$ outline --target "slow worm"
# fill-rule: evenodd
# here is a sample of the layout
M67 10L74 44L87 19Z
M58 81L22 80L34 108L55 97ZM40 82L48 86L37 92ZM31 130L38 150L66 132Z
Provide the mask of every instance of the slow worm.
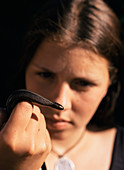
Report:
M49 100L39 95L38 94L28 90L24 89L18 89L20 90L16 90L11 93L7 100L6 104L7 112L10 114L15 105L19 102L23 101L27 101L32 104L36 104L36 105L40 106L42 105L51 107L59 110L63 110L64 108L63 106L55 102Z

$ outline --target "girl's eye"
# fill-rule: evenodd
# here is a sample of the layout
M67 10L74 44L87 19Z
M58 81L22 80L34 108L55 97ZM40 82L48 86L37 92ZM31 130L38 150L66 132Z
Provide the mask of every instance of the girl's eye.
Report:
M50 72L45 72L47 71L43 72L38 72L37 74L42 78L48 79L49 78L53 78L54 74Z
M78 91L82 91L86 90L90 87L94 85L93 83L88 81L89 80L75 79L72 83L72 88L78 90Z

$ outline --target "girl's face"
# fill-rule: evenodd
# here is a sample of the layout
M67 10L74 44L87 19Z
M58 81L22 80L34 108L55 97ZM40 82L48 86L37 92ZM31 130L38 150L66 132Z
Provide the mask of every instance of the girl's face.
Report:
M108 63L107 60L95 54L90 51L87 51L78 47L69 48L65 48L62 44L57 43L48 41L45 40L38 48L32 60L29 64L26 71L26 88L35 92L51 100L59 103L64 106L64 110L57 110L52 108L46 107L42 107L41 109L46 119L47 127L51 135L52 133L63 131L69 131L73 132L74 130L79 129L85 127L93 116L101 101L106 94L110 83L108 67Z

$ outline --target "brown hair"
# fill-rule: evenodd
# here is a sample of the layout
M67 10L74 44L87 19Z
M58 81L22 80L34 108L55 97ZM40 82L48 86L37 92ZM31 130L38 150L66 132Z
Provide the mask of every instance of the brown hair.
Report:
M46 38L48 38L54 41L63 41L67 45L76 45L81 47L92 51L97 54L100 54L110 62L110 78L112 79L112 83L109 89L107 94L101 103L94 116L87 127L92 127L92 125L96 125L103 128L114 126L113 115L119 94L122 89L121 84L123 85L123 81L122 72L124 60L123 57L123 52L122 43L120 37L120 25L118 20L116 16L112 10L108 7L106 3L101 0L55 0L57 1L49 0L44 0L41 7L37 13L34 17L28 32L27 32L25 40L25 47L23 65L24 73L26 69L36 50L40 43Z

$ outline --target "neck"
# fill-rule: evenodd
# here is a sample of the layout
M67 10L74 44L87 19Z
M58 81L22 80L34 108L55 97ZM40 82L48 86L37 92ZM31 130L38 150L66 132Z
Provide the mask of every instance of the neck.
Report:
M63 155L65 152L65 154L71 151L72 150L80 143L84 136L86 130L84 129L79 129L78 131L74 132L74 131L70 133L68 133L65 135L64 131L63 134L64 132L63 136L61 131L61 135L59 134L58 133L58 138L52 138L51 136L52 140L52 152L57 155Z

